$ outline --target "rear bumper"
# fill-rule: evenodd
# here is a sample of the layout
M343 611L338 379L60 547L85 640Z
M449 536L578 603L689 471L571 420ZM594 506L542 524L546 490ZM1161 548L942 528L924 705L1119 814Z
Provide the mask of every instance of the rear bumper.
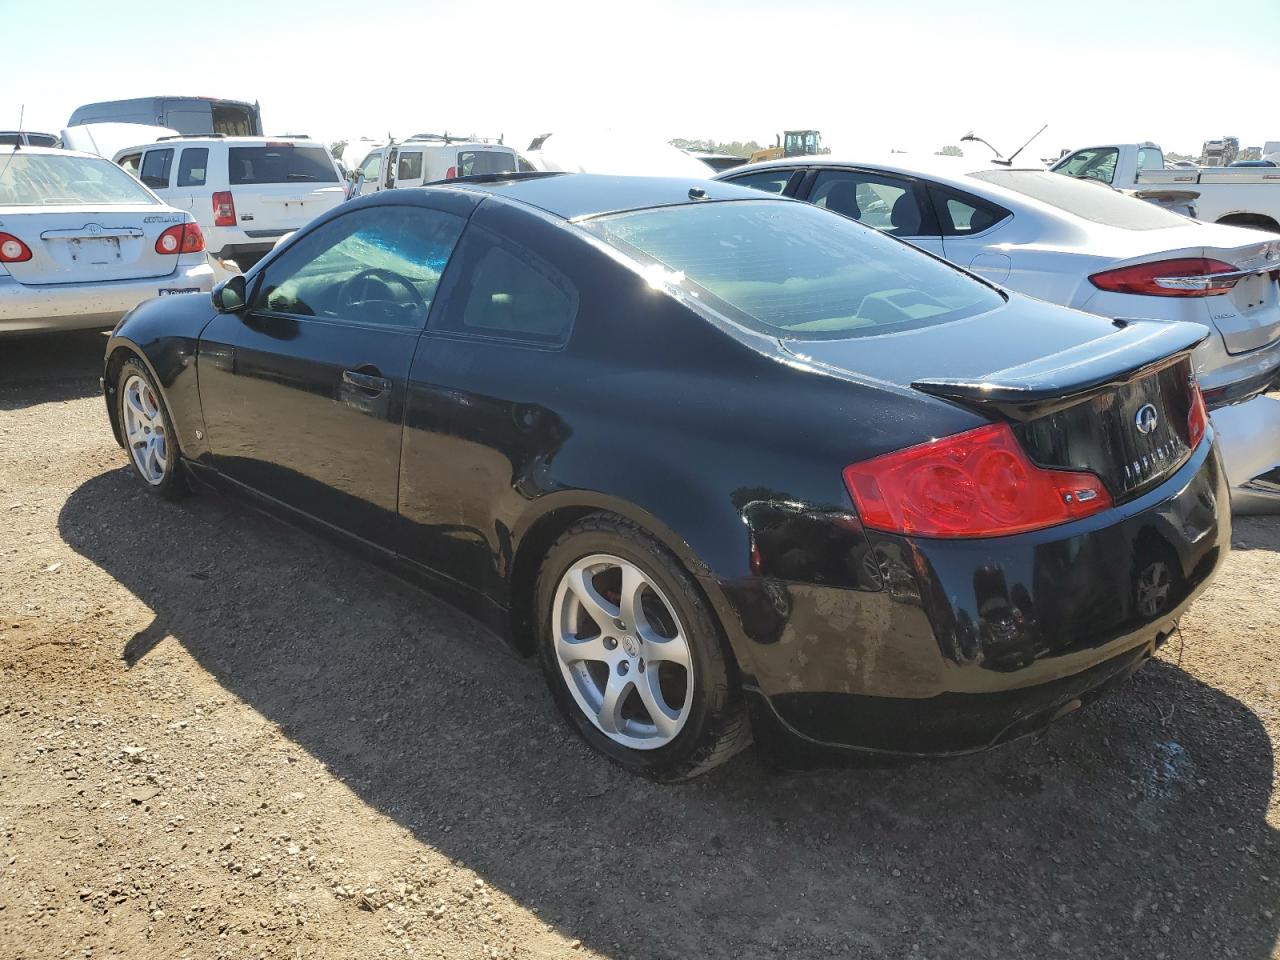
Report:
M0 275L0 336L10 334L112 327L126 313L142 301L163 295L170 291L191 291L208 293L213 287L213 270L206 261L187 266L180 266L168 276L147 279L70 284L24 285L7 275Z
M1224 466L1231 488L1232 505L1236 513L1280 512L1280 487L1274 478L1280 466L1280 398L1260 394L1244 402L1216 408L1210 413L1220 441Z
M220 259L236 260L238 257L263 255L274 248L275 239L270 240L257 240L226 244L212 254ZM290 231L280 231L279 236L284 235Z
M789 759L880 754L915 756L960 754L986 748L1035 731L1135 670L1164 639L1222 562L1231 544L1228 488L1216 444L1205 442L1171 480L1142 497L1095 517L1031 534L987 540L953 541L874 534L868 539L884 586L875 591L778 582L719 584L739 614L730 634L741 655L757 740Z

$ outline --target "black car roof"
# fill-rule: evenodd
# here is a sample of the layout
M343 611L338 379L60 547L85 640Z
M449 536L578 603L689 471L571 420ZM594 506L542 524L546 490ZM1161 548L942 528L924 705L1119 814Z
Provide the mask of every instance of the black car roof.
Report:
M694 178L674 178L577 174L498 178L490 182L447 182L453 188L501 196L531 205L551 214L570 220L612 212L709 200L764 199L770 196L752 189L714 181ZM702 193L691 195L691 190Z

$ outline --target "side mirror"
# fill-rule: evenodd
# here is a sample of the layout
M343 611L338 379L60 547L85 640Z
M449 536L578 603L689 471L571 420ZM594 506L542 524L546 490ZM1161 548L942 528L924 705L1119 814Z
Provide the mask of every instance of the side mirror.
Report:
M244 275L238 275L229 278L214 287L211 296L214 309L221 313L239 313L246 307L246 287Z

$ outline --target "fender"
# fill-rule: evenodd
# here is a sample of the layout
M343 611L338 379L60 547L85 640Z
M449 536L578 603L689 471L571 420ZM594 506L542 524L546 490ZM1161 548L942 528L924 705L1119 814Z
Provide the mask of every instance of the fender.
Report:
M125 315L110 336L105 353L103 384L104 398L117 442L123 444L116 413L115 393L118 371L126 352L139 358L152 376L173 421L180 448L187 459L198 459L208 452L197 385L196 350L201 332L216 314L209 297L202 294L182 297L158 298L144 302Z

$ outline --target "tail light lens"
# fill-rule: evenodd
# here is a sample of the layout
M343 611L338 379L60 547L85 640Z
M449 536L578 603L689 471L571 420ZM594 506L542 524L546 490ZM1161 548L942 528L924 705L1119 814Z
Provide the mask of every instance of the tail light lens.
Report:
M164 255L195 253L205 250L203 236L197 224L193 223L186 223L173 226L165 230L158 238L155 245L156 252Z
M456 166L450 166L447 170L445 175L445 179L450 180L455 179L457 175L457 170Z
M1208 416L1204 398L1198 382L1193 377L1189 381L1189 387L1191 391L1191 403L1188 414L1188 438L1189 446L1194 450L1198 445L1205 433Z
M1114 269L1089 276L1092 284L1100 289L1113 292L1171 297L1203 297L1219 295L1229 292L1240 279L1235 266L1216 259L1202 258L1176 258ZM1217 274L1233 274L1218 278Z
M214 217L214 225L218 227L235 226L237 222L233 196L228 190L213 193L212 200L212 205Z
M889 454L847 467L842 475L865 526L891 532L933 537L974 538L1004 536L1048 527L1091 515L1110 507L1112 498L1095 474L1042 469L1030 461L1007 424L993 424Z
M15 263L26 262L32 258L32 253L30 249L23 241L8 233L0 232L0 263Z

